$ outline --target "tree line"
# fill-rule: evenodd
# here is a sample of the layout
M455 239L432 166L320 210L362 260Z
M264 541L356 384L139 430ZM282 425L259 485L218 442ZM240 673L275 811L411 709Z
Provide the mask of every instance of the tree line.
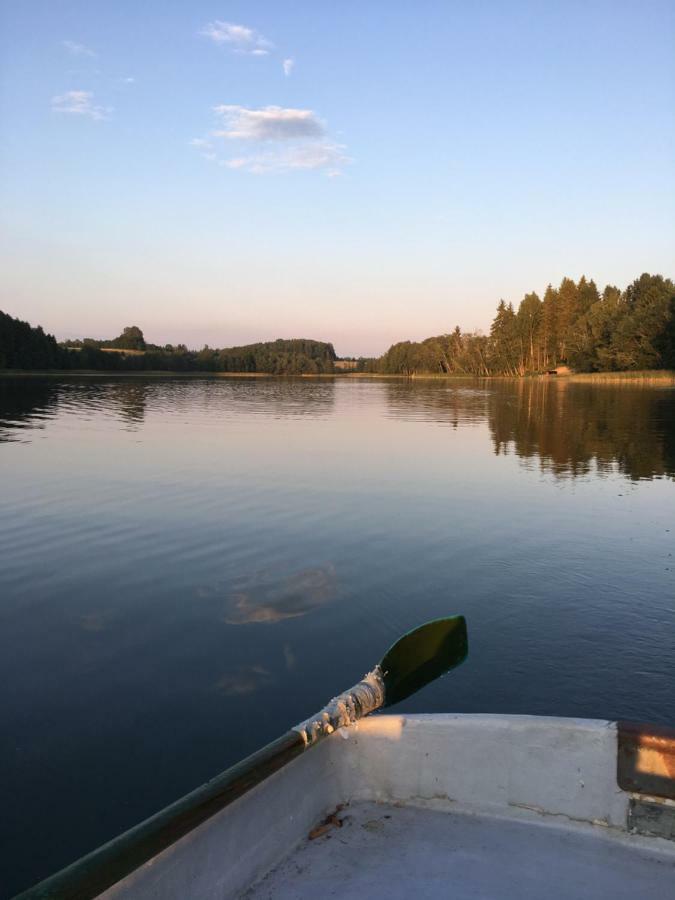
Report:
M358 359L356 371L410 376L415 374L520 376L549 371L563 364L582 372L675 368L675 284L661 275L643 274L623 290L608 284L601 293L593 280L582 277L578 282L565 277L557 288L549 284L541 298L534 292L524 295L517 308L500 300L489 333L453 331L417 342L404 341L394 344L380 358ZM189 350L184 344L159 346L147 343L140 328L131 325L112 341L87 338L57 344L54 337L0 311L0 368L108 370L116 371L235 372L293 375L334 373L337 358L332 344L308 339L279 340L221 349Z
M279 340L221 349L204 348L198 351L190 351L185 344L160 346L146 343L143 333L137 326L127 326L119 336L111 340L81 339L57 343L54 337L45 333L41 327L33 327L0 311L0 368L15 369L34 369L96 370L109 371L240 372L284 375L329 374L333 372L336 355L332 344L306 339Z
M359 370L379 373L411 375L421 373L519 376L549 371L562 364L583 372L675 368L675 286L671 280L658 275L643 274L624 290L608 284L601 293L593 280L564 278L557 289L549 284L541 298L534 292L525 294L517 308L500 300L489 334L463 332L457 327L452 333L430 337L420 342L405 341L394 344L381 358L359 360Z
M14 318L0 310L0 368L48 369L60 368L65 356L58 346L53 336L46 334L40 326L32 327L26 322Z

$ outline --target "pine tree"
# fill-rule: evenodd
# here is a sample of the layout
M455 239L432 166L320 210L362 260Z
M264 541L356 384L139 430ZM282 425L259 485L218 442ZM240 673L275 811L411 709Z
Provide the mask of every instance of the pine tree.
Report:
M519 333L521 344L521 353L520 370L522 375L527 371L535 371L540 369L540 350L538 338L542 320L542 303L538 295L533 292L525 295L520 304L517 315Z
M668 363L675 327L675 286L673 282L660 276L652 276L645 273L628 287L624 294L625 311L612 334L612 353L619 369L642 369L657 368Z
M578 301L577 316L586 315L592 306L600 300L600 295L594 280L587 281L585 276L582 276L577 286L578 296Z
M549 282L544 295L542 306L541 342L542 362L545 369L556 365L557 359L558 337L558 293Z
M492 367L499 373L513 375L518 374L519 364L519 339L516 315L510 302L507 306L502 299L498 306L496 315L490 330Z
M567 361L567 349L574 322L578 315L579 305L579 292L577 286L572 279L564 277L558 290L557 344L557 352L559 361Z

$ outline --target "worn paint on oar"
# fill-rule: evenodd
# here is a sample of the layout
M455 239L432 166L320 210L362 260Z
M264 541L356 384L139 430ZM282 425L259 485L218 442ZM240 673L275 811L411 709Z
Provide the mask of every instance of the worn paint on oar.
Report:
M341 726L348 725L377 709L400 701L461 663L467 655L467 636L465 620L462 615L430 622L407 634L393 645L379 664L349 691L336 697L319 713L202 786L92 853L24 893L18 900L90 900L134 871L285 765L319 740Z
M403 700L464 661L468 651L468 640L466 622L463 616L455 616L431 621L406 634L391 647L377 666L352 688L334 698L318 713L293 728L301 735L306 746L310 746L339 728L354 724L357 720L381 708L389 707Z

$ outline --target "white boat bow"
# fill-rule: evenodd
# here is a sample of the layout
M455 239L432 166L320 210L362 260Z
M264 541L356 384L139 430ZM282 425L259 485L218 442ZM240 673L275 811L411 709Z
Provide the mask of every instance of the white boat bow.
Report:
M379 897L528 898L631 898L675 899L675 734L664 730L619 725L608 721L496 715L376 715L344 729L297 758L100 895L111 900L219 900L242 896L254 898ZM322 829L315 827L338 809Z

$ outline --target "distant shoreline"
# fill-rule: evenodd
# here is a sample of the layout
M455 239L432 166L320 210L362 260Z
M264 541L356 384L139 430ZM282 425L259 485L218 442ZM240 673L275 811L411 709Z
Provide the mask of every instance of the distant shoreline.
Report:
M675 370L647 370L587 373L573 373L562 375L530 374L522 376L499 375L481 376L469 374L431 374L427 373L410 375L356 372L345 372L314 374L297 374L291 375L257 372L233 372L193 371L181 372L165 370L131 371L107 370L36 370L0 369L0 377L16 378L20 377L97 378L201 378L276 379L298 379L313 380L338 379L342 380L357 379L366 379L404 381L413 380L418 381L491 380L519 382L529 380L600 384L621 383L653 383L675 385Z
M0 377L71 377L140 378L217 378L230 377L254 379L267 378L290 378L319 379L343 377L334 373L284 375L271 373L255 372L241 372L195 371L149 370L145 371L103 370L36 370L0 369Z

